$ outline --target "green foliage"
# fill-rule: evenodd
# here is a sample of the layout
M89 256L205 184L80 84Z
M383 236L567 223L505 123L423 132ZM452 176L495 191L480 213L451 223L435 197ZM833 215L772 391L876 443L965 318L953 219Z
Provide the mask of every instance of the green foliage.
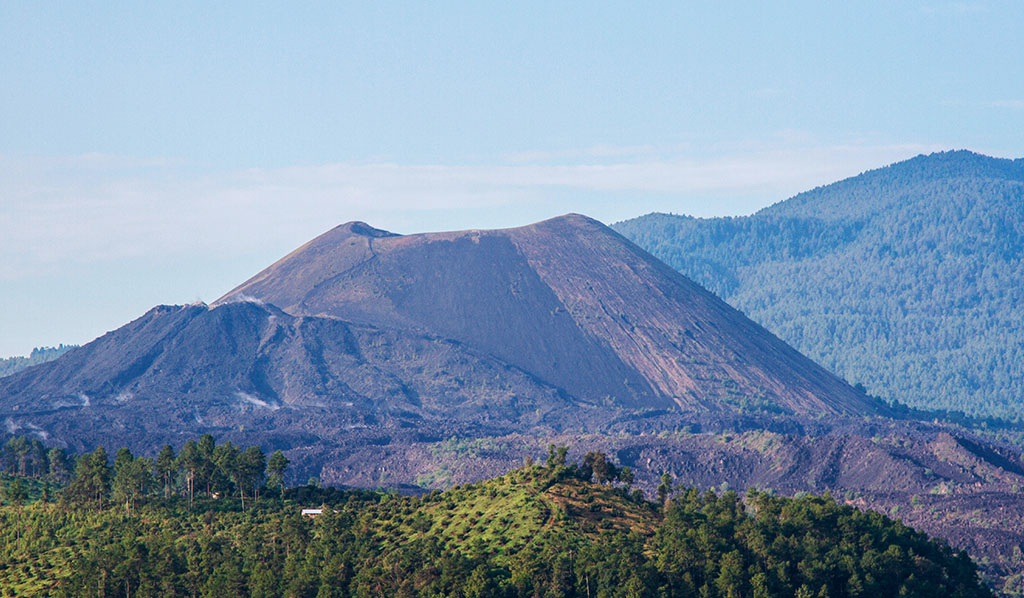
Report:
M13 436L7 440L0 452L0 461L5 472L22 476L38 476L45 475L50 470L50 453L37 438L30 438L23 436ZM61 465L59 455L55 455L57 466Z
M109 493L111 480L111 469L108 463L107 454L103 447L99 447L92 453L87 453L79 456L76 461L74 478L64 494L64 498L79 504L88 504L98 509L102 506Z
M162 484L165 499L170 497L176 470L176 459L173 447L170 445L165 445L161 450L157 457L155 464L155 474Z
M260 447L254 446L241 450L229 442L217 446L212 436L205 434L198 441L188 440L176 457L173 446L165 445L155 458L135 457L128 448L118 449L111 468L104 447L71 459L62 448L46 449L38 440L17 436L8 439L1 452L4 474L39 482L39 494L51 492L51 484L66 487L61 494L61 502L66 506L100 509L111 499L124 506L126 513L130 513L137 501L152 499L156 493L169 500L180 488L190 507L197 496L224 497L235 493L243 510L248 500L258 498L266 484L269 466L271 485L278 489L278 497L283 486L283 478L289 460L278 450L269 463Z
M804 193L747 217L704 219L656 213L614 225L617 231L722 298L819 363L872 394L918 408L960 411L973 415L1024 419L1024 322L1019 313L1024 301L1024 161L999 160L965 152L950 152L915 159Z
M672 491L673 483L673 478L667 471L661 475L660 483L657 489L658 501L659 506L666 507L668 499Z
M178 455L176 462L177 468L182 471L186 482L187 492L190 508L195 495L196 478L204 464L210 462L211 460L204 459L194 441L189 440L184 445Z
M279 489L283 500L284 484L284 474L290 463L281 451L277 450L271 456L267 462L268 486Z
M627 466L623 466L619 471L618 480L623 483L627 491L628 492L635 480L634 478L634 474L631 468Z
M608 460L606 455L599 451L591 451L584 456L584 460L580 467L581 475L581 479L588 480L592 479L596 483L601 484L618 479L620 472L618 468Z
M549 468L565 467L567 459L568 447L563 445L557 446L551 443L548 448L548 455L544 464Z
M21 506L28 498L29 494L24 481L20 478L16 477L4 485L2 497L7 504L12 504L16 506Z
M68 351L79 345L67 345L61 344L56 347L44 347L34 348L29 356L18 356L6 358L0 358L0 377L8 376L26 368L53 360L59 357Z
M134 503L139 497L148 493L154 485L153 468L153 460L146 458L135 458L128 448L120 448L115 456L113 486L114 500L124 504L126 513L130 514Z
M586 482L564 474L584 467L569 463L546 467L530 466L488 481L415 497L311 487L289 489L283 504L275 498L254 499L246 512L220 509L221 500L199 496L190 512L186 500L153 498L128 515L117 504L97 511L40 504L0 507L0 591L1 595L68 596L435 596L531 597L536 596L728 597L859 596L988 596L968 558L882 515L839 506L830 497L784 498L750 492L744 502L735 494L684 490L660 513L652 503L630 501L624 489ZM300 508L318 500L327 505L317 518L300 517ZM139 461L119 451L121 466Z

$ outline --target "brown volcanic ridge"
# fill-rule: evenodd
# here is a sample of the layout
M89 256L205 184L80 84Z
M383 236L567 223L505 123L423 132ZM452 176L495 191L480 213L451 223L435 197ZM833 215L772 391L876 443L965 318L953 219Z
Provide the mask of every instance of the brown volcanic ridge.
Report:
M410 330L455 341L478 353L492 356L563 391L578 401L632 408L677 406L685 410L716 411L751 402L796 414L874 414L883 407L809 360L722 301L599 222L581 215L572 214L519 228L397 235L357 222L342 225L314 239L225 295L214 306L250 298L272 304L294 316L330 317L381 328Z

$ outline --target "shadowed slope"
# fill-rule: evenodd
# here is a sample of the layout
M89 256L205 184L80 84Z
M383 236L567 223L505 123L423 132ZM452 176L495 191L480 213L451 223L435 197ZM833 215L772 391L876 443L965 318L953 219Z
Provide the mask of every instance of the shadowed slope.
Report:
M67 354L65 358L0 379L0 416L7 420L8 429L24 429L80 448L106 443L115 438L134 447L151 447L163 441L202 430L253 430L276 435L275 444L289 445L311 443L327 446L358 429L432 417L503 426L528 424L569 403L557 390L492 357L477 354L458 343L426 335L345 322L336 318L294 317L266 304L235 302L212 308L202 305L157 307L133 322Z

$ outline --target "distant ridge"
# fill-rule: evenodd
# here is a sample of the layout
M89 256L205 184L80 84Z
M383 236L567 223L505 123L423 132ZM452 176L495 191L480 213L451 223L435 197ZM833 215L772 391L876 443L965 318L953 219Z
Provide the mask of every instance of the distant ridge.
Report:
M999 159L961 150L920 156L800 194L748 217L703 219L654 214L613 225L616 230L719 295L801 351L852 382L863 383L870 393L919 407L961 410L972 414L1024 418L1024 324L1018 314L1024 302L1024 159Z
M4 358L0 358L0 377L6 376L31 366L50 361L59 357L78 345L67 345L61 344L56 347L40 347L34 348L28 356L15 356Z
M955 150L918 156L805 192L760 210L756 215L779 217L811 217L833 220L845 218L863 218L897 208L900 202L912 199L908 194L915 193L910 187L948 186L951 181L962 180L1018 183L1024 180L1024 158L1015 159L995 158L965 150Z

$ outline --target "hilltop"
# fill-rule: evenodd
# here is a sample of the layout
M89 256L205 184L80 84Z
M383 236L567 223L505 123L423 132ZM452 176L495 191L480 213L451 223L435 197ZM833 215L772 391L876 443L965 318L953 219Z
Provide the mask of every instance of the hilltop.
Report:
M747 217L702 219L656 213L616 224L613 228L719 296L813 359L853 383L862 384L870 394L922 408L936 408L1012 418L1024 417L1024 326L1018 312L1024 298L1024 159L1004 160L958 150L918 157L800 194Z
M553 448L545 465L527 466L495 479L415 497L365 492L323 492L322 513L313 519L296 514L302 503L266 497L239 514L227 499L201 499L195 513L183 513L181 499L152 498L132 516L124 516L120 506L89 512L44 504L1 507L0 579L6 591L62 596L120 593L139 595L326 596L362 595L523 597L540 595L721 596L930 596L945 594L966 598L990 596L968 556L882 515L836 504L832 497L783 498L753 491L742 499L732 491L719 494L665 486L666 503L652 504L619 483L596 483L584 466L568 462ZM290 496L317 497L317 488L294 489ZM13 529L26 530L20 539Z

